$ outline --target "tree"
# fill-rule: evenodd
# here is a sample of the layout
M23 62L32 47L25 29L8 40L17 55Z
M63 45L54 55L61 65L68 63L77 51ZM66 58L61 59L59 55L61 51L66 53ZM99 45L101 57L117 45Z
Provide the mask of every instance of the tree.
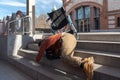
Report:
M42 14L40 15L36 18L36 28L50 28L49 23L51 22L46 22L47 16L48 15Z

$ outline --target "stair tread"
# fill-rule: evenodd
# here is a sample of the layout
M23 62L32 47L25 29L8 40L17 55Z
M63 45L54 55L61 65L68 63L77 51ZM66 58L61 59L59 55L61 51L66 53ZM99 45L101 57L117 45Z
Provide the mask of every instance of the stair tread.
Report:
M99 40L101 41L97 40L93 41L95 40L77 40L77 42L81 42L94 43L105 43L116 44L120 44L120 42L116 41L105 41ZM37 45L38 47L38 43L30 43L30 45L33 44L33 45Z
M116 77L119 77L120 79L120 69L118 68L111 67L107 66L103 66L103 65L96 64L95 67L96 65L95 71L98 72L109 75Z
M95 55L93 54L97 55L101 55L105 56L114 57L120 58L120 55L117 55L120 53L116 53L108 52L99 51L87 50L82 49L78 50L75 50L75 52L79 52L80 53L85 52L85 54L91 54Z
M96 54L94 55L100 55L107 56L120 58L120 55L114 53L106 52L97 51L87 50L79 49L81 50L76 50L74 51L78 53L79 51L80 53L85 52L87 54L94 54L92 55ZM37 56L38 51L31 50L27 49L20 49L20 51L24 51L30 53L36 54ZM110 53L110 54L109 55L109 53Z
M105 43L116 44L120 44L120 42L108 41L101 41L95 40L97 41L89 40L77 40L77 42L83 42L87 43L85 42L90 43Z
M27 45L33 45L38 46L38 43L30 43Z
M37 51L25 49L19 49L19 51L25 51L25 52L37 54L39 52Z
M91 32L89 33L77 33L81 35L87 35L85 34L90 35L102 35L100 34L104 35L102 34L107 35L111 35L109 34L113 35L117 35L115 34L120 35L120 33L118 32Z

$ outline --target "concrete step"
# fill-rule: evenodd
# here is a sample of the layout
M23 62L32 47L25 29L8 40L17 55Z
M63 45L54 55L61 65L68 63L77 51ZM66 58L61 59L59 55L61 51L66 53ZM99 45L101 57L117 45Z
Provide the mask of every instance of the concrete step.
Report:
M96 41L109 41L116 42L120 42L120 33L118 32L92 32L94 33L90 32L92 33L78 33L78 40L83 40Z
M90 50L99 51L110 52L114 52L116 54L120 55L119 52L120 54L120 42L116 42L104 41L88 41L82 40L78 40L77 43L76 49L83 49Z
M103 65L95 64L94 69L94 75L93 80L120 80L120 69L116 67L105 66ZM74 68L70 66L67 64L66 64L62 61L60 60L62 59L55 60L51 60L53 61L47 60L47 59L43 57L41 61L40 62L41 65L42 63L51 67L53 67L59 70L62 70L64 72L71 73L75 75L75 76L79 76L80 74L80 77L84 78L84 75L81 71L80 69L80 72L78 68ZM29 57L30 60L34 59L37 53L36 50L34 54L31 50L30 52L27 50L21 50L18 54L22 56L23 56L23 57L28 59ZM31 57L26 55L28 54L29 56L31 52Z
M27 46L27 48L31 50L38 51L39 50L38 43L29 43Z
M120 65L117 64L120 64L120 55L119 55L112 53L108 52L110 53L97 51L84 50L80 49L82 50L75 50L75 56L79 56L83 58L87 57L92 56L94 57L95 63L108 66L116 67L120 68Z
M8 61L15 66L20 70L33 78L33 80L85 80L83 79L79 76L78 76L73 73L69 73L61 70L54 67L52 67L48 65L40 63L36 63L35 61L28 59L24 58L21 56L17 56L19 55L15 56L9 56ZM77 74L80 75L82 74Z
M119 55L120 55L120 48L119 50L120 46L120 42L116 42L102 41L88 41L78 40L77 43L76 49L78 50L82 49L89 50L100 51L105 52L109 52L109 54L112 53ZM39 50L38 44L36 43L32 43L28 44L28 47L26 48L37 51Z

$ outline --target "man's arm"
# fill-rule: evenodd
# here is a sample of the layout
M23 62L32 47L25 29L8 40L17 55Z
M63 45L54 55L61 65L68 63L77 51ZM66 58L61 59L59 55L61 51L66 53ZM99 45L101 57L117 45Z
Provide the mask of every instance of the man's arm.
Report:
M38 62L42 57L44 54L45 50L49 48L51 46L55 44L57 40L58 41L60 39L62 34L60 33L61 34L56 34L49 37L42 42L40 46L38 55L37 55L35 60Z

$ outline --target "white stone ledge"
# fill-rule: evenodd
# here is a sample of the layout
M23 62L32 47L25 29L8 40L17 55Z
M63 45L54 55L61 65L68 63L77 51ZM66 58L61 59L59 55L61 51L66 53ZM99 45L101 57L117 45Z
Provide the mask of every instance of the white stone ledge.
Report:
M88 32L90 33L86 32L88 33L76 33L79 35L120 35L120 32Z

